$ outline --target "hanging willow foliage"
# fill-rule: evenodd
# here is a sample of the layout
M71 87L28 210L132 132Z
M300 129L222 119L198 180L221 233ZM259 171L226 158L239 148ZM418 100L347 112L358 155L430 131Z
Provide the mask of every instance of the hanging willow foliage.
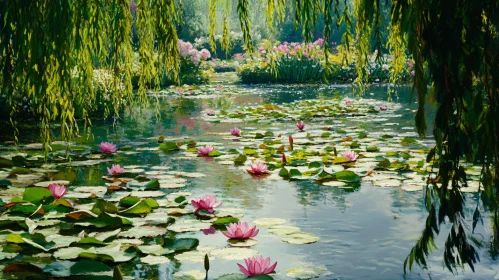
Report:
M437 143L426 158L437 168L436 176L429 178L425 194L425 201L429 214L421 237L409 255L404 266L410 269L415 262L425 268L427 256L435 246L433 237L440 232L441 224L448 220L453 224L444 247L444 263L452 271L465 264L473 268L478 256L468 237L464 220L464 197L460 191L467 183L463 160L482 165L481 184L481 205L494 213L494 233L490 251L498 255L499 210L499 2L495 0L363 0L343 1L342 11L338 0L277 0L267 0L266 20L270 26L274 23L275 13L282 20L285 4L293 5L296 26L301 26L306 41L312 41L311 30L322 14L324 19L326 47L330 39L334 13L337 27L345 23L346 30L342 36L344 59L348 59L351 48L355 47L357 79L354 83L363 91L367 84L368 55L375 49L381 50L381 5L389 5L392 12L389 38L387 43L393 57L391 70L392 82L396 82L405 62L405 48L415 61L414 89L417 93L418 107L415 118L417 132L424 138L427 129L425 106L427 96L433 96L438 106L434 124L433 135ZM96 65L112 72L113 79L111 98L113 106L103 113L118 115L121 110L129 108L137 99L143 104L146 100L146 86L159 84L159 77L166 73L173 81L178 81L179 62L177 25L180 21L182 3L178 0L137 0L136 22L139 40L138 52L142 70L137 95L132 94L131 81L131 13L126 0L59 0L56 5L46 0L0 1L0 58L2 93L8 97L11 105L11 123L16 130L15 140L18 136L16 116L20 110L16 101L20 96L29 98L35 114L40 117L41 138L47 151L51 140L51 124L60 122L63 139L68 140L77 133L76 118L82 118L90 125L89 113L94 112L99 101L92 87L92 78ZM251 32L249 0L237 0L237 9L246 50L251 53L254 49ZM209 6L211 46L215 49L216 7L219 0L210 0ZM226 0L224 12L223 47L228 49L229 30L227 20L231 1ZM478 205L473 218L473 229L481 219Z

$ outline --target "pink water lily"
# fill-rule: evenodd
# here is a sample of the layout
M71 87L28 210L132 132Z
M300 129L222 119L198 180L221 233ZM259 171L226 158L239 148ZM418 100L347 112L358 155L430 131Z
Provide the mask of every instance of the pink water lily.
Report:
M123 173L125 173L125 169L123 168L118 164L114 165L113 163L112 168L107 168L108 174L109 175L117 175Z
M385 105L383 105L379 107L379 110L382 111L386 111L387 110L387 106Z
M272 265L270 265L271 259L270 261L270 257L266 259L263 258L263 256L255 256L257 257L247 258L249 259L244 259L246 265L246 269L243 265L239 264L238 265L239 267L241 272L250 277L263 274L268 274L274 271L275 267L277 266L277 262Z
M411 76L415 76L415 72L413 69L410 73Z
M343 157L349 159L351 161L355 161L358 157L359 155L354 152L355 151L348 150L346 151L341 154L342 156Z
M215 151L215 149L214 147L210 145L205 145L207 146L201 147L199 148L198 153L199 156L209 156L210 153L214 151Z
M219 90L223 89L223 86L219 85L218 86L217 84L216 89Z
M283 152L282 156L282 160L283 164L287 163L287 159L285 154Z
M254 162L250 164L250 168L252 169L248 169L247 172L254 175L262 175L270 173L266 164L261 162Z
M300 122L296 124L296 126L301 132L305 127L305 123L302 121L300 121Z
M232 136L240 137L241 135L241 131L240 129L236 127L237 128L234 128L230 129L230 132Z
M347 100L346 103L347 106L349 106L354 102L351 100Z
M207 195L191 200L191 203L195 208L194 214L201 210L205 210L209 212L209 213L213 213L214 212L214 208L218 207L222 205L222 203L216 204L216 196L214 195Z
M208 110L210 111L207 111L207 115L210 116L215 116L216 114L216 112L212 110Z
M221 233L230 239L241 239L243 240L251 238L256 236L259 232L259 231L256 227L256 226L251 227L247 222L240 222L236 223L230 223L228 227L226 225L227 231Z
M115 144L108 142L101 142L98 146L101 152L104 153L115 153L117 150L117 148Z
M49 183L48 188L52 193L52 194L56 200L57 199L62 198L66 193L67 192L66 188L62 185L54 184L50 184Z

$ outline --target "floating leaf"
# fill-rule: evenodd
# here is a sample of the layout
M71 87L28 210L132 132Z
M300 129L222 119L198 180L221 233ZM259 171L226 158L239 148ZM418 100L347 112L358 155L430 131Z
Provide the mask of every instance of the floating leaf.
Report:
M280 240L291 244L307 244L314 243L320 240L320 238L314 235L314 234L302 232L298 232L286 236Z
M86 274L99 272L112 271L111 267L110 267L105 264L101 262L89 260L81 260L77 262L76 262L70 269L71 274Z
M169 261L171 260L166 257L162 256L158 256L148 255L148 256L141 258L140 259L141 262L146 264L153 265L168 263L171 262Z
M335 173L336 178L341 181L348 182L356 182L360 181L361 178L354 172L346 170L344 171L340 171Z
M286 220L278 218L263 218L255 220L252 222L256 225L263 226L271 226L280 225L286 223Z
M46 188L38 187L33 187L29 188L25 188L27 189L24 191L22 199L26 201L30 202L34 204L47 204L53 201L54 200L52 192Z
M169 142L163 142L163 143L159 145L159 149L165 152L177 151L180 150L176 142L172 142L168 141Z

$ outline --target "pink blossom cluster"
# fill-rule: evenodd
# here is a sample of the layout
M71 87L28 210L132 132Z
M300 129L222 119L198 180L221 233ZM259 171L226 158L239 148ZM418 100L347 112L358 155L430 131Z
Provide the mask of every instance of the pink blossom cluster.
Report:
M274 46L270 49L266 49L262 46L258 48L258 50L262 58L260 59L264 62L268 61L267 55L273 53L279 56L286 56L290 58L292 57L309 59L310 60L322 59L324 53L322 50L324 43L324 39L320 38L312 43L284 42L278 46Z
M190 60L193 64L197 64L201 61L205 61L211 57L211 53L206 49L198 50L194 48L190 42L185 42L182 40L178 40L177 44L179 52L182 58L186 59L190 59Z

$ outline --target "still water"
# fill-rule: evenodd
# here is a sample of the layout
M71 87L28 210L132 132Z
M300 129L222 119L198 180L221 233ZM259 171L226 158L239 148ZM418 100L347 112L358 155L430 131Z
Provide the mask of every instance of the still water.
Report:
M423 202L422 191L408 192L399 187L387 188L377 187L367 181L362 181L360 187L353 189L321 186L312 181L267 180L263 178L255 178L238 168L222 165L204 158L193 160L176 160L172 154L165 154L160 151L143 151L135 155L117 155L113 161L124 165L165 165L179 171L204 173L206 177L189 179L187 186L179 191L192 193L192 197L213 193L222 201L224 208L239 208L244 215L243 221L251 221L261 218L285 218L287 225L298 226L302 231L312 233L321 238L318 242L306 245L294 245L279 241L280 237L269 233L266 227L259 227L258 244L252 247L266 257L278 262L276 279L288 279L285 272L296 267L311 266L325 267L331 274L319 277L322 279L499 279L499 262L490 257L486 247L479 250L481 262L476 265L476 273L464 268L454 276L443 267L442 250L434 251L428 258L429 267L425 270L415 266L411 274L404 275L402 264L421 233L427 214ZM305 99L327 99L336 96L350 96L352 100L362 98L387 100L386 87L374 86L362 97L355 95L350 87L298 86L276 85L258 86L224 85L229 93L202 98L159 97L159 107L155 107L154 103L131 118L127 114L114 127L108 122L93 122L92 137L82 136L78 141L84 143L99 143L104 140L121 144L145 142L144 147L154 147L150 139L161 136L177 138L189 137L198 141L223 143L227 150L235 145L232 140L224 139L218 133L225 133L235 125L228 123L209 123L198 117L209 108L218 109L226 107L259 105L265 103L282 104ZM389 120L390 124L365 122L366 133L385 130L395 134L414 132L414 110L418 107L414 100L410 100L410 88L400 88L397 96L392 94L396 117ZM148 266L136 262L121 265L124 275L147 279L170 279L175 271L203 270L203 262L172 262L164 265ZM78 169L77 178L73 185L103 185L100 175L105 173L106 164ZM177 237L192 237L200 239L200 248L226 247L226 239L222 234L206 235L200 232L178 234ZM210 278L214 279L223 274L238 273L237 261L214 259L211 263ZM486 244L491 235L491 227L488 218L484 216L484 225L479 225L473 236ZM467 194L467 218L472 217L478 194ZM442 248L449 229L444 225L435 244ZM242 130L246 125L265 130L265 124L237 124ZM430 136L433 113L428 105L429 114L428 119ZM431 147L432 139L423 140ZM156 114L157 108L161 118Z

